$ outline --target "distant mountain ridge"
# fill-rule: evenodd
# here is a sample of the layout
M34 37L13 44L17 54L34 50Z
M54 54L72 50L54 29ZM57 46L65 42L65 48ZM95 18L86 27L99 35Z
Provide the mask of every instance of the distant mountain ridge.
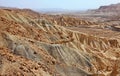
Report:
M120 3L116 3L118 4L113 4L105 6L101 6L95 11L102 12L120 12Z

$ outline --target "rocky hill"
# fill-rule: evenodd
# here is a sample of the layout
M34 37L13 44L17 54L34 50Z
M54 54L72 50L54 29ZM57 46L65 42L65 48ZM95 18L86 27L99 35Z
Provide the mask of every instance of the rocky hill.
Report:
M105 6L101 6L97 11L102 12L120 12L120 3L116 4L113 4Z
M93 22L88 21L70 17L66 16L52 16L37 13L31 10L27 9L0 9L0 75L3 76L119 76L120 74L120 64L119 66L120 60L120 43L119 39L115 38L111 38L101 37L96 36L85 33L80 32L76 30L67 29L66 27L85 25L88 28L92 27L94 25L98 26L98 24Z

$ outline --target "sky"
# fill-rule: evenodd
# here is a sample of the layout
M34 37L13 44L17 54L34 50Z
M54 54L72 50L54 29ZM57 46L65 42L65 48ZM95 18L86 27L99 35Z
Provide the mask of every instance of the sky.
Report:
M81 10L94 9L99 8L99 6L112 4L119 3L120 1L120 0L0 0L0 6L12 7L23 8L39 9L60 9L75 10Z

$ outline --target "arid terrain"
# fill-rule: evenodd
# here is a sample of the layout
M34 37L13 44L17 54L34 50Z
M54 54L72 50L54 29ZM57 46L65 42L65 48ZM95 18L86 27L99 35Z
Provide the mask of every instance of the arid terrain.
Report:
M29 9L5 8L1 8L0 11L0 76L120 76L120 21L119 23L120 18L119 14L120 8L120 3L115 5L106 6L102 6L98 9L85 12L87 13L81 14L77 13L66 15L51 15L38 13L33 11ZM110 15L105 13L109 13L110 11ZM116 8L117 6L117 9L113 9Z

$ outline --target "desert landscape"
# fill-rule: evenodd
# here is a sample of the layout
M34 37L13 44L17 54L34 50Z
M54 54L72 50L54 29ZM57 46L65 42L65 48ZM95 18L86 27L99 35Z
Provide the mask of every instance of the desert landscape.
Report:
M120 14L120 4L118 3L119 4L115 4L104 6L102 6L97 9L86 11L84 13L78 12L67 13L57 14L42 13L34 11L30 9L9 8L1 7L0 10L0 76L120 76Z

